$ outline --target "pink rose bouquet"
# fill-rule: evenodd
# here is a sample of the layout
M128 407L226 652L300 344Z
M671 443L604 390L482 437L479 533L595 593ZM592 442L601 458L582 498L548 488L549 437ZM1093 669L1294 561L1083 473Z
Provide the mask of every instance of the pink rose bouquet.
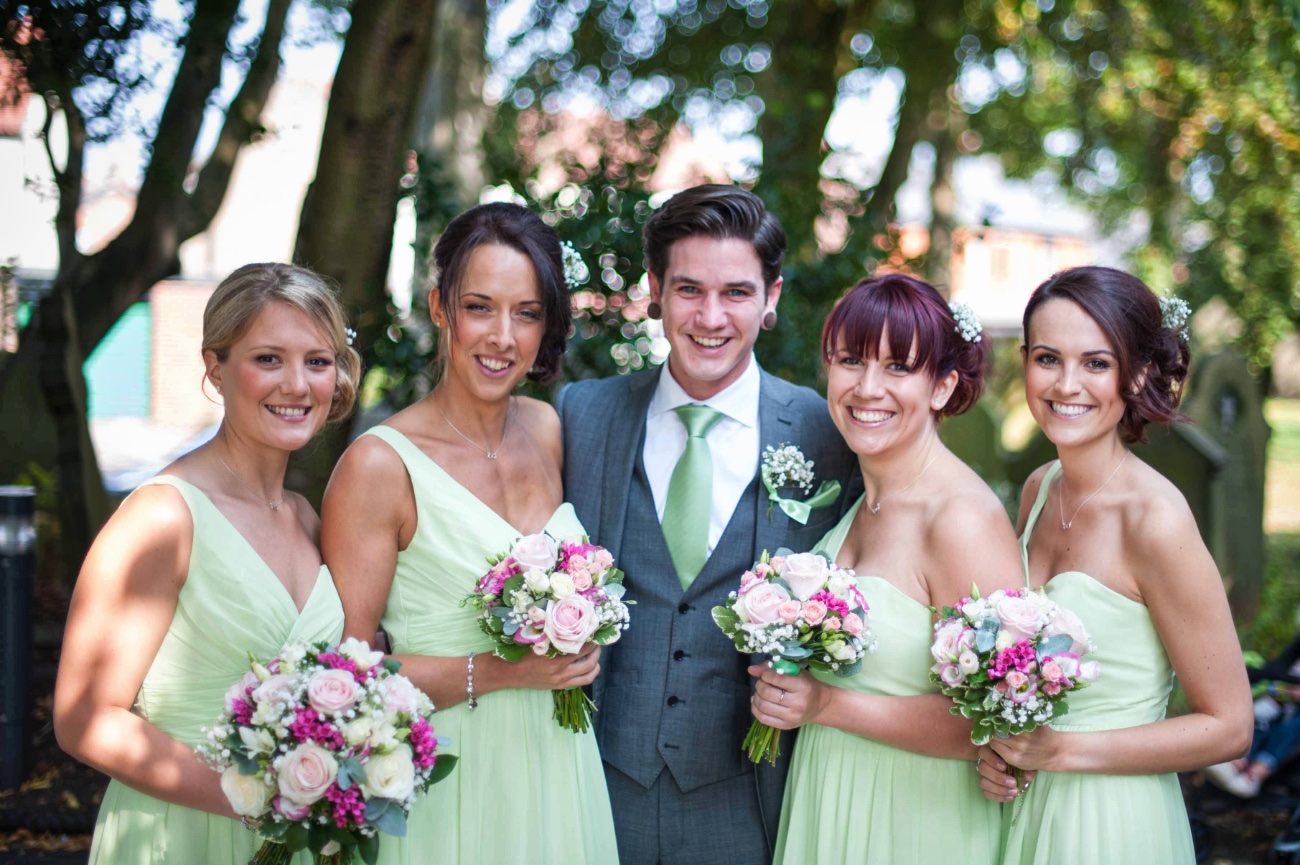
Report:
M863 657L877 648L869 626L868 607L852 570L840 568L818 552L791 554L783 550L771 558L766 551L754 566L742 574L739 589L729 595L726 604L712 608L713 620L743 654L770 654L772 667L783 674L796 675L804 667L846 678L860 671ZM774 765L778 756L780 731L754 720L743 744L753 763L766 759Z
M544 532L521 538L507 554L488 558L490 568L464 602L480 610L479 626L495 642L495 655L512 662L531 652L553 658L563 654L578 654L589 641L603 646L617 641L629 623L628 602L624 602L623 573L614 567L612 555L604 548L589 542L586 536L559 541ZM580 687L554 691L554 717L561 726L576 732L586 732L594 705Z
M407 815L417 796L452 771L457 757L436 754L441 741L434 734L430 719L434 708L427 696L397 672L400 665L357 639L348 639L339 644L291 642L264 665L250 658L250 670L225 695L225 710L197 748L200 757L221 775L221 787L236 814L261 821L257 830L266 840L251 865L278 865L289 862L295 853L308 848L320 864L343 865L359 858L369 865L377 862L381 833L405 836Z
M995 590L988 598L980 598L977 589L954 608L945 608L934 630L931 678L955 704L951 711L972 720L972 741L980 746L993 737L1028 732L1067 713L1067 696L1095 681L1100 672L1099 662L1082 660L1096 649L1078 616L1048 598L1042 589Z

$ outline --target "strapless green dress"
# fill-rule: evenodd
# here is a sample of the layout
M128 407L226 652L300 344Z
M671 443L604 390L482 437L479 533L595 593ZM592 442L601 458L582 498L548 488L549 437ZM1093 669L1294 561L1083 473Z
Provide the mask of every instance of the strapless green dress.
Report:
M938 865L949 862L967 865L994 865L1001 851L1001 805L983 799L974 762L925 756L828 727L807 724L799 732L786 787L775 857L776 864L849 863L856 865ZM933 616L930 610L880 577L858 577L866 601L879 650L865 657L862 670L851 678L815 673L825 683L872 694L908 696L937 692L928 675L932 663ZM861 498L817 547L833 558L838 554L861 503Z
M576 734L556 724L550 691L510 688L483 695L472 713L464 702L438 711L433 718L436 735L451 739L444 752L460 756L455 770L415 803L405 838L383 837L380 852L382 865L513 863L532 865L618 863L612 815L602 764L593 733ZM400 555L381 621L394 653L444 657L492 652L493 643L479 628L474 608L461 604L488 568L487 557L507 551L522 534L471 493L397 430L383 425L367 431L393 447L407 468L416 499L417 525L412 542ZM584 533L572 507L565 502L553 514L544 529L558 538Z
M1176 775L1107 775L1040 772L1017 806L1005 808L1006 845L1003 863L1014 865L1192 865L1195 858L1187 814ZM1078 614L1098 649L1087 657L1101 663L1101 675L1093 685L1069 698L1069 714L1051 727L1062 732L1112 730L1163 720L1173 681L1172 668L1146 606L1116 592L1081 571L1059 573L1047 583L1046 592L1056 602ZM1020 541L1028 579L1028 540L1046 501L1051 480L1059 470L1059 461L1046 474Z
M202 741L201 727L213 724L223 710L225 692L248 671L248 653L264 660L275 655L288 639L337 641L342 637L343 609L328 570L322 566L315 586L301 613L282 583L238 531L200 489L176 477L162 475L143 485L172 485L184 498L193 518L193 544L186 581L180 591L174 617L140 688L132 711L177 740L192 747ZM150 863L204 863L208 865L246 865L262 841L236 820L161 801L113 779L108 786L99 811L89 861L93 865L146 865ZM311 860L305 852L294 860L301 865Z

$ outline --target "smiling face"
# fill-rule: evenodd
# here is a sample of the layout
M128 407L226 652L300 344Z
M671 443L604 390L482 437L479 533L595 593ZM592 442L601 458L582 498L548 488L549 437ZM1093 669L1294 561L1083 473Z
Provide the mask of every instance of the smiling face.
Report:
M908 358L892 357L887 329L882 335L875 357L860 357L841 342L826 367L828 405L832 419L852 451L862 456L888 456L904 452L937 429L936 413L947 401L956 386L958 375L955 371L935 381L926 370L915 365L916 343L914 339Z
M430 293L430 309L434 323L442 330L445 356L444 382L486 402L504 400L534 365L544 333L544 318L540 289L530 259L513 248L493 243L486 243L475 248L468 256L452 311L444 310L437 289Z
M693 399L706 400L736 381L747 367L765 313L776 309L781 287L780 278L765 292L760 261L752 243L743 239L690 236L672 244L662 282L652 273L649 280L652 300L661 304L664 333L670 344L669 367L674 378Z
M1045 302L1034 312L1029 324L1025 354L1025 377L1026 397L1031 413L1044 433L1058 448L1077 446L1107 435L1118 435L1117 426L1124 414L1118 356L1098 324L1074 301L1059 298Z
M306 314L285 302L268 302L245 333L231 345L223 362L210 349L204 355L209 377L221 390L225 407L225 424L237 435L281 450L295 450L306 445L327 420L337 378L336 359L332 346Z

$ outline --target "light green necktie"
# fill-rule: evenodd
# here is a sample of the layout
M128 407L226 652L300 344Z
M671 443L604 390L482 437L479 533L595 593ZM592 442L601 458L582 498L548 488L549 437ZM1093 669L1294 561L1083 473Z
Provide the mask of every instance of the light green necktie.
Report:
M661 526L669 551L683 589L688 588L707 562L708 538L711 515L713 470L711 453L706 437L709 431L724 415L706 405L684 405L674 409L688 432L686 446L672 473Z

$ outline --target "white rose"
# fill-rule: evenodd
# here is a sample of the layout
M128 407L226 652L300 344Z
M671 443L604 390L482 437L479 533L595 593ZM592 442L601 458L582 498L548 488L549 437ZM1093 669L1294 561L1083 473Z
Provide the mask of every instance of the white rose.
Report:
M535 568L531 568L524 575L524 582L528 589L536 595L540 595L544 594L549 590L551 581L547 574L542 570Z
M371 747L379 750L387 750L399 744L396 727L385 719L374 724L371 733Z
M852 645L840 641L836 641L827 645L826 649L832 657L841 662L849 662L855 660L857 656L857 652Z
M240 738L247 749L254 754L270 754L275 748L275 739L267 730L242 726L238 729Z
M510 552L510 556L523 567L549 570L555 567L558 555L558 546L555 540L543 533L539 533L521 538Z
M856 584L856 580L842 571L836 571L829 578L826 584L826 589L839 598L844 599L848 599L848 592L850 587Z
M383 658L383 653L371 650L368 643L354 638L348 638L338 645L338 653L346 658L355 662L361 671L367 670L381 663Z
M521 615L525 615L529 607L534 604L535 600L531 593L522 589L515 592L512 598L511 607L514 612Z
M232 765L224 770L220 778L221 788L235 813L242 816L257 817L266 812L274 792L274 788L268 786L263 779L253 775L242 774L237 766Z
M374 726L372 719L367 716L361 716L347 723L342 730L345 741L348 745L354 747L362 745L372 735Z
M572 579L567 573L561 572L556 572L550 578L550 591L556 600L562 600L575 594L577 591Z
M787 556L779 575L790 585L793 594L799 601L804 601L823 588L826 582L829 568L825 557L812 553L801 553Z
M1016 644L1018 638L1011 633L1005 630L1000 630L996 638L994 647L996 651L1002 651Z
M978 599L969 601L961 607L961 611L964 617L969 621L978 624L985 615L986 603L983 599Z
M417 707L419 693L413 684L406 677L399 675L390 675L382 681L379 687L382 695L386 712L392 715L399 713L414 713Z
M283 647L279 655L280 663L279 672L283 674L292 675L298 671L298 667L306 659L306 646L295 641Z
M366 779L361 785L362 792L369 798L386 798L401 801L411 796L414 790L415 770L410 747L404 744L385 754L373 754L364 765Z

